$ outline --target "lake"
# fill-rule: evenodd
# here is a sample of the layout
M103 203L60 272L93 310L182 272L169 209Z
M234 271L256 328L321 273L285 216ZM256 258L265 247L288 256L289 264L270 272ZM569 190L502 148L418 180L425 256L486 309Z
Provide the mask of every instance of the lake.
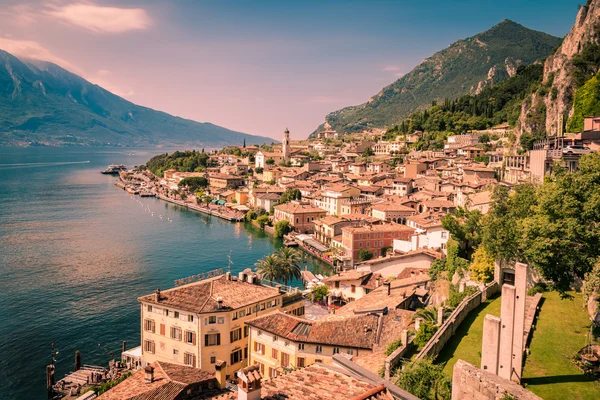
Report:
M281 242L245 223L232 223L190 211L156 199L140 199L114 187L115 177L99 174L100 170L113 163L122 163L130 167L144 163L152 156L168 150L160 149L63 148L0 148L0 365L0 399L45 399L45 367L50 361L51 342L58 349L56 379L60 379L73 368L75 350L81 350L83 364L106 365L110 359L120 357L121 340L127 341L128 348L139 345L140 324L137 297L171 287L175 279L227 266L227 255L231 252L233 274L252 266L257 260L281 246ZM311 264L311 268L322 268L322 264Z

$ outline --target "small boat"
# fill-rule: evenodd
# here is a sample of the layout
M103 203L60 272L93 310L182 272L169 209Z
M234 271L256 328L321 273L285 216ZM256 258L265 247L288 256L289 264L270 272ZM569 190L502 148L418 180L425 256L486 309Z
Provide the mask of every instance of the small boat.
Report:
M118 175L120 171L124 171L128 169L127 168L126 166L122 164L110 164L106 169L101 171L102 174L114 175Z

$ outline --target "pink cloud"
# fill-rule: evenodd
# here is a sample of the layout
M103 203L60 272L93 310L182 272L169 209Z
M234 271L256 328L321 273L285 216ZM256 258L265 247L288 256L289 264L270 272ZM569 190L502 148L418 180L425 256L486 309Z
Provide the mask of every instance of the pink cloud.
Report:
M151 19L146 10L139 8L129 8L107 7L91 4L78 3L62 6L50 6L50 9L44 12L47 15L56 18L65 23L79 27L98 33L102 33L113 34L136 30L146 30L151 24Z
M28 58L51 62L56 64L77 74L82 74L81 70L66 60L54 54L38 42L29 40L19 40L6 37L0 37L0 49L4 50L19 58Z

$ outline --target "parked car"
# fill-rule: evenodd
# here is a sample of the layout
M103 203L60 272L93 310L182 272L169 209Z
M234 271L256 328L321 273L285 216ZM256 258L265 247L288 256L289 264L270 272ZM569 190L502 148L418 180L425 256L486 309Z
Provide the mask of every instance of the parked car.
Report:
M584 146L580 145L568 145L563 148L563 154L587 154L591 152L592 151L588 148Z

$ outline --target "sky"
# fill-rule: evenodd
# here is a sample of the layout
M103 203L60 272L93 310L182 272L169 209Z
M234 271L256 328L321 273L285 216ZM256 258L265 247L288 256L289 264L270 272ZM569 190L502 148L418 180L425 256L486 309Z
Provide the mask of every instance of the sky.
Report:
M295 1L198 0L138 1L0 0L0 48L17 56L35 58L53 62L135 103L201 122L209 122L242 132L280 139L285 128L289 128L293 139L305 138L322 122L327 114L343 107L362 103L420 63L425 58L458 40L488 29L504 19L511 19L530 28L558 36L566 35L574 22L580 0L497 0Z

